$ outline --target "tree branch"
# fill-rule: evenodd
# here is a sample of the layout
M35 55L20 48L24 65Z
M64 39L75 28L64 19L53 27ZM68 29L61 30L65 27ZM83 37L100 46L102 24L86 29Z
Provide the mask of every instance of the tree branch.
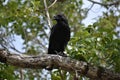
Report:
M46 0L44 0L44 4L46 13L46 15L48 19L47 18L49 27L51 30L52 25L51 24L50 17L47 5Z
M57 1L58 0L54 0L54 2L47 8L51 8Z
M51 66L55 69L59 69L60 67L60 69L74 73L76 73L76 70L78 74L81 75L88 77L95 80L120 80L120 74L115 73L109 70L99 67L93 66L87 63L82 61L78 61L74 59L72 59L68 57L64 57L56 55L51 55L45 54L47 55L32 56L24 55L16 54L12 54L6 53L8 52L4 50L0 50L0 62L9 64L10 65L11 65L23 68L28 68L39 69L46 68L50 66Z
M87 0L89 1L95 4L96 4L106 7L115 5L119 5L120 3L120 1L119 0L115 2L107 4L102 3L91 0Z

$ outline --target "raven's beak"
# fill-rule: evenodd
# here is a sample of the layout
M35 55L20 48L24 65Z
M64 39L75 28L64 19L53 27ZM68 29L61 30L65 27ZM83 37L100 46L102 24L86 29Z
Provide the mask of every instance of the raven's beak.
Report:
M58 20L58 17L56 16L53 17L54 20Z

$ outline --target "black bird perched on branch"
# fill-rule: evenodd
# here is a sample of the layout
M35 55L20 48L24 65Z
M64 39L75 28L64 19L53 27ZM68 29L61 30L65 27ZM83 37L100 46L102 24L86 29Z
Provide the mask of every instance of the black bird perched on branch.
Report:
M66 47L68 42L70 39L70 30L67 19L66 18L63 14L59 14L55 16L54 15L54 20L58 21L56 22L58 23L54 25L51 30L51 34L49 40L48 54L57 54L65 57L68 55L64 54L65 47Z

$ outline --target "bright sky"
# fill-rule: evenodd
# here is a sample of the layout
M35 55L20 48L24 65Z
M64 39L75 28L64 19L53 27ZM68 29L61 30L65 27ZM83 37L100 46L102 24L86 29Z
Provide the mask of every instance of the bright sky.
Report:
M91 24L95 22L97 20L98 20L99 17L102 16L102 12L105 12L106 10L106 9L96 4L94 4L94 5L90 11L89 12L88 17L84 20L83 21L83 22L86 26ZM85 7L90 8L91 7L92 3L86 0L84 0L84 4L83 8L87 8ZM100 0L98 0L98 1L99 1Z

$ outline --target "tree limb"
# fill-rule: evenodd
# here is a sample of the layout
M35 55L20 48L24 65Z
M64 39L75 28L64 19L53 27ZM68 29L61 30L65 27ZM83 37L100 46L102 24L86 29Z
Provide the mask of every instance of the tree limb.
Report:
M107 4L98 2L91 0L87 0L89 1L95 4L96 4L106 7L115 5L119 5L120 4L120 0L117 1L112 3Z
M44 4L46 13L46 15L48 19L47 19L48 21L48 25L51 30L52 25L51 24L50 17L47 5L46 0L44 0Z
M8 52L4 50L0 50L0 62L9 64L10 65L17 66L15 67L28 68L39 69L46 68L50 66L51 66L55 69L59 69L60 67L60 69L74 73L77 71L79 75L82 75L90 78L94 80L120 80L120 74L115 73L107 69L106 69L99 67L93 66L87 63L82 61L78 61L74 59L72 59L68 57L64 57L56 55L48 55L48 54L36 56L21 55L19 54L12 54L6 53Z

